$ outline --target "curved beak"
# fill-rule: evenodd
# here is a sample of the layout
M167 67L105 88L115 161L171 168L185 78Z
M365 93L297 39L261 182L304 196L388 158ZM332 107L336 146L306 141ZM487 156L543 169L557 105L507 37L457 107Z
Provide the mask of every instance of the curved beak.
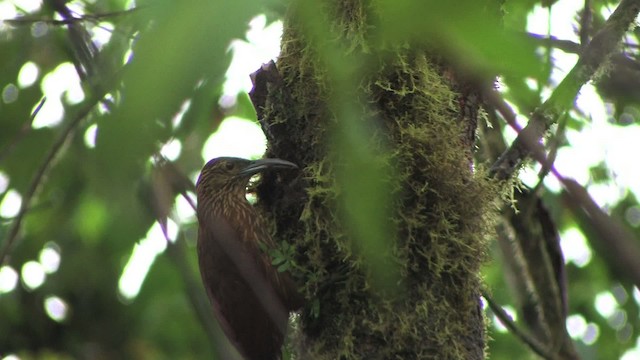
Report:
M238 175L243 176L250 176L258 173L263 171L267 169L296 169L299 167L297 165L291 162L275 158L267 158L265 159L261 159L250 162L248 166L247 166L238 173Z

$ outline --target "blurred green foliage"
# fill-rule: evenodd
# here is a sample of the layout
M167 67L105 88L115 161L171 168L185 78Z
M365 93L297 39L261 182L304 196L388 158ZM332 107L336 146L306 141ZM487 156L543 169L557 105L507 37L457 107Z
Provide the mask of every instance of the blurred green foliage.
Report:
M170 211L153 202L152 180L153 156L170 138L180 140L183 150L174 163L185 175L198 171L203 161L200 154L204 142L228 112L256 116L251 104L243 95L233 109L221 109L217 104L229 59L227 48L233 38L243 38L250 17L266 12L275 20L281 15L283 4L242 1L140 1L136 11L126 11L129 1L74 1L75 16L106 14L98 19L76 20L88 35L106 23L112 24L111 39L94 58L97 71L87 75L83 84L85 99L75 104L62 97L64 112L61 124L36 128L29 123L30 115L43 96L42 80L61 64L71 62L78 68L88 67L74 56L88 45L70 37L68 26L59 23L49 0L32 12L17 10L27 21L0 24L0 165L0 176L8 180L7 190L0 186L0 204L10 188L25 196L35 176L46 170L37 192L28 205L28 210L5 264L19 273L27 261L38 261L43 247L57 248L61 258L59 269L46 275L43 285L31 290L21 279L13 290L0 294L0 357L13 353L23 358L124 358L143 359L170 358L213 358L215 349L189 297L186 276L197 277L193 245L195 226L192 220L178 225L191 252L186 253L189 275L165 252L156 257L137 297L128 300L119 294L118 282L136 244L144 238L159 212ZM527 16L540 1L379 1L382 15L376 31L381 43L415 39L461 61L460 67L486 77L500 75L507 87L503 96L526 114L542 102L542 85L535 90L526 85L531 78L547 86L554 59L549 54L551 47L524 35ZM576 340L583 359L614 359L636 345L640 324L637 289L593 250L593 259L584 267L567 264L569 283L569 312L598 327L597 337L593 345ZM355 165L340 176L360 181L363 187L348 188L346 216L362 237L378 239L369 256L376 263L391 225L386 223L384 210L370 204L386 203L384 175L393 169L372 165L379 157L367 151L368 130L342 121L335 147L350 152ZM514 305L506 281L499 248L491 248L494 261L487 265L484 276L498 303ZM488 349L492 359L524 358L530 351L511 334L492 330ZM581 225L559 194L547 193L544 199L561 231ZM18 89L15 100L6 95L26 62L34 62L40 71L35 84ZM612 291L616 298L615 313L622 321L606 318L595 309L596 295ZM43 302L52 295L67 303L67 316L59 322L48 316ZM628 190L622 200L607 211L622 220L639 202ZM594 183L611 183L615 179L604 163L590 169ZM608 1L590 1L595 24L603 24L602 10L615 6ZM14 219L0 217L0 246L5 247ZM567 127L576 131L591 120L573 111ZM338 58L327 49L337 69L355 69L354 59ZM348 114L356 105L344 99L334 101L337 114ZM87 130L96 123L98 131L95 147L84 142ZM186 100L192 103L179 123L173 118ZM50 162L44 160L60 138L64 144ZM288 267L290 254L277 255L277 266ZM172 182L168 188L172 200L181 188ZM376 195L361 203L366 194ZM59 101L50 97L45 104ZM569 14L566 22L576 22ZM640 228L632 229L637 238ZM131 61L123 61L132 52Z

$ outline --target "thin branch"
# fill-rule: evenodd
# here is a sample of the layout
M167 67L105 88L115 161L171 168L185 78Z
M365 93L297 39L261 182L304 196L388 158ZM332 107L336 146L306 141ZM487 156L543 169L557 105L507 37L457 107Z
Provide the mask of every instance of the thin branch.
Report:
M580 43L582 47L586 47L589 41L589 36L593 17L591 5L591 0L585 0L584 3L583 10L582 14L580 18L580 27L579 31Z
M24 137L29 132L32 127L33 122L35 118L42 108L46 100L46 97L43 97L38 104L31 115L28 121L22 125L21 129L11 141L5 147L0 153L0 161L7 156Z
M561 143L564 137L566 127L568 120L568 114L564 114L558 123L557 130L553 138L549 141L548 145L549 151L547 158L546 163L541 164L541 168L538 174L538 183L534 189L534 193L538 193L542 187L544 180L549 173L557 157L558 151Z
M19 232L22 222L39 187L47 172L53 163L53 161L75 129L96 105L105 94L103 93L93 98L83 107L63 130L58 138L51 147L33 177L27 190L22 199L20 210L14 219L0 250L0 265L2 265L10 252Z
M606 247L624 266L627 271L630 280L640 287L640 262L636 261L640 258L640 249L637 245L638 241L624 226L600 209L583 187L572 179L568 179L559 173L545 153L540 143L536 141L529 141L522 146L532 146L526 150L534 160L540 163L543 167L547 166L550 171L560 182L574 205L573 212L583 211L593 222L601 238L607 241ZM505 101L498 96L494 89L492 93L486 91L483 95L490 105L494 106L507 123L515 122L515 113ZM518 138L523 135L520 131Z
M560 39L554 36L540 35L542 34L527 33L528 37L533 39L541 45L548 46L562 50L568 53L581 53L581 45L573 41Z
M624 35L634 22L640 10L640 0L623 0L601 29L587 46L574 67L558 86L549 99L535 109L527 125L512 144L493 165L490 170L490 175L500 180L505 180L511 177L521 164L524 159L532 155L532 150L540 147L540 141L544 133L571 105L582 86L589 81L599 68L616 49Z
M507 329L524 343L529 346L529 348L537 354L546 359L555 359L547 348L546 348L536 339L529 334L519 328L512 319L510 315L498 304L491 297L486 290L482 289L481 290L482 297L487 301L487 303L493 312L500 321Z
M106 90L107 86L97 86L92 86L94 95L89 100L85 106L79 110L75 117L63 128L59 136L50 148L43 161L34 175L26 192L23 197L21 206L9 230L0 250L0 266L4 263L8 256L18 236L22 221L27 213L40 185L51 166L56 156L61 150L76 128L81 122L99 102L103 100L108 91ZM82 60L74 59L77 70L79 65L84 65L88 68L95 66L95 55L98 51L88 37L86 43L92 48L79 49L85 46L82 39L88 36L85 30L83 34L77 34L74 42L73 22L71 22L69 31L73 44L79 47L78 51L84 53L89 53L90 56L84 57L84 63ZM50 5L66 19L73 19L72 14L63 1L59 0L52 0ZM104 82L115 83L118 76L112 76ZM82 70L78 72L82 80L84 79ZM97 18L102 15L97 15Z
M195 186L191 180L172 162L159 153L154 154L154 159L156 163L156 168L162 170L162 175L165 179L166 183L170 185L172 190L180 194L188 203L193 210L196 211L196 205L194 200L189 196L188 192L195 193Z
M500 93L494 89L486 86L481 89L483 100L486 104L491 105L502 117L509 126L518 132L522 132L522 127L517 123L516 114L506 101L502 97Z
M98 22L104 19L118 17L130 14L142 8L139 6L134 8L126 10L102 13L100 14L89 14L78 16L69 17L61 20L57 20L39 17L20 17L12 19L7 19L3 21L10 25L16 26L33 24L34 23L44 23L52 25L68 25L81 22Z
M640 248L638 239L622 224L601 209L590 196L586 189L574 180L561 177L556 171L554 174L562 184L568 197L571 201L571 208L576 213L583 213L589 220L589 225L594 228L598 236L594 237L598 242L599 248L604 249L610 254L608 262L627 276L636 286L640 288Z
M99 50L88 31L83 25L74 21L67 23L67 33L74 56L72 59L77 72L80 78L83 82L94 77L97 73L97 69L98 63L97 59ZM64 20L75 19L65 0L49 0L48 5L60 15Z
M194 211L197 211L197 207L194 201L188 194L186 191L183 191L180 193Z

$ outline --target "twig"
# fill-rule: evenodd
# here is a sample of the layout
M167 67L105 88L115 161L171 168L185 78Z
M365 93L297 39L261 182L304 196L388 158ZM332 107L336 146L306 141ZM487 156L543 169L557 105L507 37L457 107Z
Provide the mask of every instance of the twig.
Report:
M538 183L535 187L533 192L538 194L543 185L544 180L549 173L557 157L558 152L561 142L564 137L566 127L568 120L567 121L568 114L564 114L561 120L558 121L558 125L557 130L554 136L548 144L549 151L546 162L541 164L541 168L538 174Z
M38 189L45 175L51 166L55 157L59 152L73 131L78 125L89 113L105 94L103 93L98 96L94 97L85 107L80 110L72 120L62 131L59 137L50 148L43 161L34 175L27 190L22 199L21 207L10 228L0 250L0 266L4 263L17 237L23 219L29 209L30 204Z
M10 143L6 145L4 149L0 153L0 161L11 152L16 145L20 142L29 131L31 129L33 122L35 118L42 108L46 100L46 97L43 97L38 104L31 115L28 121L24 123L17 135L12 139Z
M506 101L502 97L496 90L491 88L485 85L481 90L484 103L491 105L494 109L498 111L507 124L516 131L518 132L522 131L522 127L517 123L516 114Z
M601 210L583 187L573 180L565 178L552 164L542 148L540 143L532 141L523 145L534 147L526 149L532 158L548 169L560 182L575 205L573 211L583 211L593 222L602 238L608 241L607 247L630 273L629 277L636 285L640 287L640 262L636 261L640 258L640 250L637 245L637 240L627 229ZM489 100L489 104L493 105L508 124L515 121L515 113L504 100L496 96L485 96L484 98ZM521 138L521 132L517 138Z
M31 202L51 165L55 157L60 151L75 129L80 123L99 102L102 101L107 93L107 86L93 86L93 95L88 102L85 107L81 108L76 115L67 126L63 128L59 137L53 144L46 155L44 160L35 173L26 192L23 197L21 206L9 230L0 250L0 266L4 263L18 235L22 221L28 210ZM50 4L66 19L70 19L73 17L63 1L54 0ZM90 62L96 60L92 55L88 58L85 58L85 63L81 59L79 62L89 67L95 66ZM78 70L78 59L74 59L75 66ZM92 50L80 49L80 51L99 51L96 49ZM82 46L81 40L73 45ZM83 72L79 70L79 76L83 79ZM73 29L70 28L70 35L73 35ZM115 83L114 79L110 78L111 83ZM39 111L43 102L39 106L36 110ZM93 46L89 38L88 43ZM74 25L72 22L67 25ZM35 111L32 118L36 115Z
M540 106L536 108L532 114L529 122L510 147L500 157L493 165L490 170L490 175L500 180L505 180L511 177L524 159L532 155L532 150L540 147L540 140L545 132L568 108L584 84L589 81L602 64L615 51L623 36L635 20L640 10L640 0L622 0L618 7L610 17L602 28L587 46L574 67L558 86L549 99Z
M591 6L591 0L585 0L584 3L582 16L580 18L580 26L579 33L580 43L583 48L588 44L589 40L589 35L593 16Z
M71 24L85 21L90 22L97 22L102 19L122 16L127 15L142 8L139 6L134 8L120 11L109 12L98 14L89 14L76 17L71 17L60 20L48 19L40 17L19 17L17 18L4 20L4 22L10 25L22 25L36 23L44 23L52 25L69 25Z
M640 287L640 248L638 240L625 226L602 210L591 197L584 187L572 179L567 179L554 172L554 174L562 184L568 197L571 201L571 207L575 214L582 212L589 219L589 225L595 229L598 236L594 237L599 241L598 247L607 251L610 255L608 258L611 266L620 270L624 274L634 283L636 287ZM556 169L552 168L552 172Z
M581 45L573 41L560 39L554 36L549 36L540 34L528 33L527 34L528 37L545 46L550 46L561 50L568 53L581 53Z
M491 309L496 316L506 328L523 342L530 347L531 350L545 359L556 359L540 342L524 331L519 328L512 319L510 315L499 305L491 297L485 289L481 289L481 293L484 298Z
M197 211L197 207L194 201L188 194L186 191L181 191L180 193L183 198L187 201L191 208L195 211Z

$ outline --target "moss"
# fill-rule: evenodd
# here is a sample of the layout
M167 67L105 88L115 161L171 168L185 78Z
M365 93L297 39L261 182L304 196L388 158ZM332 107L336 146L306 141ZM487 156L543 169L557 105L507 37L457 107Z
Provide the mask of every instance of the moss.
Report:
M402 297L391 299L375 296L360 257L355 253L337 214L336 206L340 191L335 184L334 169L329 156L329 125L338 120L332 117L327 104L331 87L326 78L326 70L296 25L294 17L286 21L278 67L286 86L269 94L264 121L274 128L274 137L269 144L268 155L295 161L304 167L301 177L291 182L291 193L300 195L293 201L261 202L264 214L277 224L275 237L297 245L294 273L308 302L293 336L299 358L328 359L387 359L436 358L441 359L480 358L484 356L484 324L479 301L479 268L487 258L486 239L492 232L492 220L495 213L493 202L499 188L487 180L484 171L470 162L470 148L465 137L474 119L467 119L460 115L460 94L455 91L457 84L444 74L446 66L430 59L426 51L397 46L381 55L378 66L361 79L359 86L368 99L377 118L382 120L378 133L390 147L388 159L396 170L393 192L393 222L398 229L392 251L396 263L400 265ZM373 10L365 1L333 1L327 6L333 26L351 51L371 51L367 41ZM268 189L270 179L265 178L261 189Z

